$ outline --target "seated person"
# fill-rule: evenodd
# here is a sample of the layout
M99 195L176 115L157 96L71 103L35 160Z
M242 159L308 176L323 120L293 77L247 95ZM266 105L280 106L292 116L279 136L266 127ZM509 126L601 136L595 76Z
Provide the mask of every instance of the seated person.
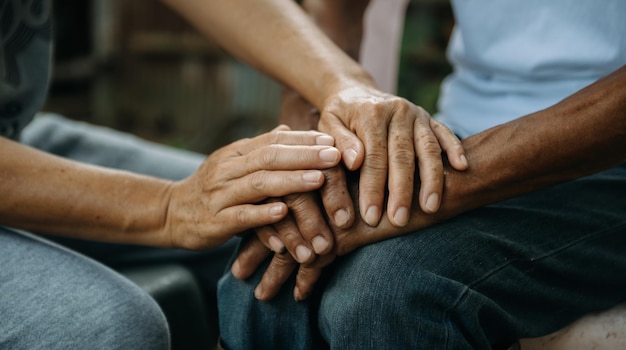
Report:
M218 289L220 328L224 349L305 349L328 345L334 349L506 349L519 339L550 334L590 312L604 310L624 302L626 259L622 247L626 241L626 78L625 3L617 0L598 5L591 1L574 2L562 1L518 3L452 1L457 23L448 52L455 71L442 83L439 118L461 136L470 168L463 173L446 164L441 207L435 214L413 205L407 226L399 227L389 214L374 224L364 215L348 228L331 223L335 241L333 252L302 264L289 254L270 254L262 234L248 238ZM354 202L360 204L359 173L346 173ZM336 20L339 35L355 32L340 26L359 22ZM320 191L325 207L330 189L328 182ZM278 233L288 225L282 222L273 228ZM420 186L406 181L407 191ZM293 212L296 219L305 213Z

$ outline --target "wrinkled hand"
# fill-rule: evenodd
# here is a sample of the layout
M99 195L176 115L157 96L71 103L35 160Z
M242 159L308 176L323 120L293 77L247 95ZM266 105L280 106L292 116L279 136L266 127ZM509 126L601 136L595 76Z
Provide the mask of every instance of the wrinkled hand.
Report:
M260 203L267 198L317 190L324 183L324 176L320 170L334 166L340 161L340 153L332 145L334 141L330 136L317 132L287 131L288 127L279 127L272 132L250 139L241 140L218 150L209 156L195 173L188 178L172 184L165 228L173 246L191 249L201 249L215 246L224 242L234 235L251 228L278 222L286 216L288 210L286 204L281 202Z
M274 254L271 261L255 291L255 296L260 300L268 300L275 296L289 276L297 267L296 283L293 293L295 300L303 300L311 294L317 281L321 275L323 268L332 262L337 255L345 255L359 247L389 238L412 232L429 226L447 217L443 213L427 214L415 208L411 214L410 224L399 229L384 216L377 227L373 227L358 218L352 226L343 228L330 224L335 240L333 252L319 258L312 263L299 264L288 254ZM260 264L273 253L259 241L257 237L249 237L249 241L241 249L232 267L231 271L236 278L245 279L254 273ZM348 181L353 198L358 198L358 173L349 173L350 177ZM326 178L326 182L337 181L331 176ZM327 192L328 188L325 184L322 188L322 192ZM419 187L419 182L414 186ZM340 180L345 182L345 178Z
M388 193L387 216L394 226L401 227L407 224L412 206L413 186L408 185L414 183L415 161L417 157L421 186L419 190L419 205L424 212L433 213L438 210L442 196L443 182L443 172L442 151L446 152L451 165L458 170L467 169L467 163L463 149L457 137L446 127L431 117L426 111L402 98L387 94L366 85L362 85L343 90L326 101L318 125L320 131L327 133L335 138L337 147L342 153L343 162L350 171L360 169L359 200L359 211L365 222L371 226L377 226L381 218L385 195Z

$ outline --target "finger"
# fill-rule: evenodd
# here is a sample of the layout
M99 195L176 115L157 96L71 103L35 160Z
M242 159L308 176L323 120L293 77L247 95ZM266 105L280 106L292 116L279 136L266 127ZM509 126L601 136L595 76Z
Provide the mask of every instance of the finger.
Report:
M250 139L245 139L235 142L236 147L239 154L243 155L262 147L275 144L292 145L310 145L333 146L335 141L333 137L318 131L291 131L286 125L281 125L271 132L265 133Z
M335 254L329 254L319 258L311 265L301 265L296 276L296 284L293 293L295 301L301 301L309 297L313 290L316 283L319 279L325 266L329 265L335 258Z
M231 159L231 162L236 162L232 166L240 166L240 173L250 173L259 170L286 170L309 169L322 169L334 166L342 159L338 149L328 146L306 146L282 145L274 144L259 148L240 158Z
M274 255L260 282L255 289L254 295L258 300L265 301L269 300L275 296L297 266L297 262L293 260L291 256L287 254L274 254Z
M294 218L291 216L287 216L287 217L274 225L274 229L285 246L290 255L297 261L301 263L312 262L315 258L312 247L309 244L303 237Z
M231 272L235 278L242 280L251 276L259 266L271 253L255 235L250 235L240 250L236 259L231 267Z
M295 219L298 229L303 238L308 242L310 247L312 247L314 252L319 255L328 253L332 250L334 241L333 236L324 216L316 193L299 193L286 196L284 199L290 210L292 215ZM303 262L300 258L296 260Z
M348 129L337 116L330 112L322 112L318 125L321 132L326 132L334 137L336 146L341 152L343 162L348 169L353 170L360 168L364 160L365 150L363 144L357 135Z
M394 115L389 126L389 174L388 185L389 195L387 207L387 215L391 223L395 226L400 227L404 226L408 223L413 195L413 188L415 169L415 149L413 136L413 126L415 121L414 112L409 111L405 112L403 111Z
M271 250L275 253L279 253L279 254L283 253L287 250L284 245L280 239L277 233L272 226L264 226L255 229L255 233L258 238L264 245L266 247Z
M420 207L426 213L434 213L439 209L440 201L443 189L443 164L441 150L438 140L432 132L429 122L419 117L415 124L414 130L415 134L416 152L418 160L419 174L421 183L419 197Z
M433 118L430 118L430 126L438 140L441 146L446 153L449 161L453 168L460 171L468 169L468 162L465 153L465 151L459 138L446 126Z
M372 125L366 125L366 129L359 132L359 136L364 140L365 150L365 159L360 171L359 192L359 208L361 216L368 225L372 226L376 226L380 220L385 193L388 171L388 141L387 128L382 128Z
M335 226L342 228L349 228L354 222L355 217L354 204L350 195L347 185L345 170L340 165L323 171L325 179L325 182L321 189L321 195L323 206L327 215L331 220Z
M300 170L298 171L258 171L238 179L233 180L225 184L224 192L229 194L229 198L221 198L225 202L224 207L246 203L255 203L270 197L281 197L292 193L307 192L315 190L319 188L323 185L325 179L323 173L319 170Z
M231 236L243 231L257 227L273 224L285 218L288 212L288 209L285 203L277 202L276 203L258 204L259 205L247 204L227 208L220 211L216 214L216 220L220 222L221 231L215 239L222 241L212 243L220 244Z

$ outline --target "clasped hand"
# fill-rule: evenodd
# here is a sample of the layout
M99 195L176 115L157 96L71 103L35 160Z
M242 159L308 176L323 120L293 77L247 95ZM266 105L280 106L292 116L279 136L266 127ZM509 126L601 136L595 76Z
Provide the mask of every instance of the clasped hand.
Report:
M407 226L413 209L425 214L434 214L439 208L444 182L444 154L455 169L464 170L468 165L460 141L449 129L434 119L423 109L403 99L364 85L343 90L327 100L319 116L312 113L312 106L290 90L284 92L281 122L303 129L317 128L333 136L342 155L343 167L335 167L324 171L326 182L319 193L292 194L283 199L289 206L290 214L278 224L257 229L257 237L248 239L231 269L236 278L247 278L272 251L276 253L255 292L256 297L263 300L270 299L299 265L293 297L300 301L310 293L324 266L333 261L336 254L345 254L359 246L411 231ZM412 207L414 184L418 192L419 207ZM345 167L349 173L358 172L357 180L347 181ZM348 185L352 186L352 197L349 190ZM387 215L381 218L384 208ZM358 202L357 211L353 203Z
M334 142L333 138L320 132L308 131L288 131L288 127L282 126L273 131L251 139L240 140L216 151L207 158L195 173L186 179L172 184L168 190L170 194L163 226L164 234L169 235L171 246L192 249L204 249L216 246L224 242L237 233L255 227L276 223L287 215L288 209L284 202L262 202L269 197L276 197L316 190L324 183L324 176L320 170L336 166L340 160L339 151L332 146Z

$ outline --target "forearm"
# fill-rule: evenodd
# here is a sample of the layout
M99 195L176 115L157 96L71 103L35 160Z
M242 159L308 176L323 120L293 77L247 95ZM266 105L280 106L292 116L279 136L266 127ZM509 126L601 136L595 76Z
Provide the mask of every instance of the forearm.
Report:
M625 66L612 74L551 107L476 134L462 141L470 167L464 171L456 171L449 165L445 166L444 190L440 210L435 214L427 215L414 205L409 223L403 228L394 227L385 217L377 227L371 227L359 221L349 230L335 229L338 244L338 254L344 254L362 245L418 230L475 208L490 204L581 177L618 165L626 161L626 70ZM353 201L357 202L356 179L351 179Z
M549 108L480 133L463 140L470 166L467 172L456 172L450 169L446 181L444 204L450 214L463 211L594 173L622 163L626 160L626 87L626 66L610 75Z
M149 177L77 163L53 156L0 137L0 191L3 195L0 204L0 224L34 231L94 240L162 246L169 246L170 241L163 229L169 193L170 182Z
M317 108L321 108L328 97L358 81L374 85L368 73L331 42L307 16L293 0L232 0L228 1L184 0L163 0L186 18L203 33L213 38L221 45L236 56L299 92Z

